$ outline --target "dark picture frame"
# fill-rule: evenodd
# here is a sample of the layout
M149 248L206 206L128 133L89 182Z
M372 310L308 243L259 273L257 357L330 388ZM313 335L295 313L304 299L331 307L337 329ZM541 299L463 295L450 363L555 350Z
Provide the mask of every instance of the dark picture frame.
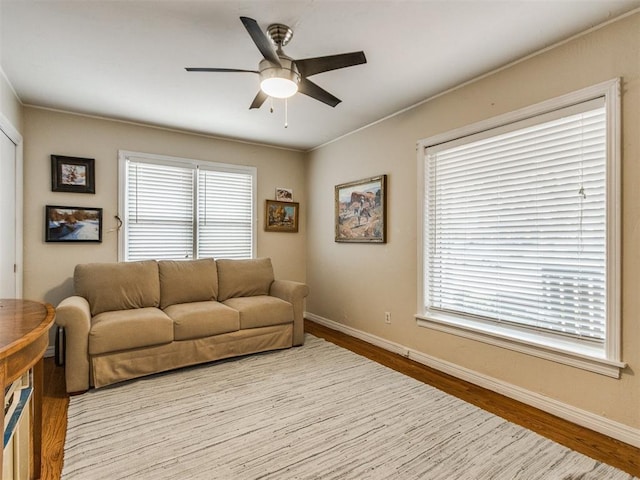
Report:
M335 242L354 243L387 243L387 174L377 176L342 184L335 186Z
M293 233L298 232L299 218L299 203L286 201L266 200L265 209L265 231L270 232L288 232Z
M45 210L45 242L91 242L98 243L102 242L102 218L103 208L59 206L46 205Z
M51 155L51 171L52 191L57 192L88 193L95 194L95 159L89 158L73 157L57 155Z

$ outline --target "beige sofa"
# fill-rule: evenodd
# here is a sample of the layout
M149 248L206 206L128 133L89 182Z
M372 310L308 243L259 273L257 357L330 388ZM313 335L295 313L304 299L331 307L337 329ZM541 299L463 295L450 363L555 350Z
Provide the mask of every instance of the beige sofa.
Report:
M121 263L98 263L77 265L74 272L75 296L64 299L56 308L56 323L64 328L66 345L65 351L66 387L68 392L79 392L154 373L229 357L301 345L304 341L303 318L303 302L308 293L307 285L297 282L275 279L270 258L249 260L234 260L148 261Z

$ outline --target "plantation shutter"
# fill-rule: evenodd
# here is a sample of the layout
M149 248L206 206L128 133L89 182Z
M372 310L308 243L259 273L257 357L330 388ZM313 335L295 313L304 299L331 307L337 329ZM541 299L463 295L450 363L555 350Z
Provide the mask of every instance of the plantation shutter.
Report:
M484 322L509 324L601 343L605 341L606 325L606 114L603 99L597 99L505 127L427 148L425 154L425 311L437 314L454 315Z
M240 259L252 257L253 242L252 238L253 226L253 176L246 173L208 170L201 167L199 171L198 190L199 194L198 211L198 257L206 257Z
M194 169L164 164L127 161L127 216L126 261L150 259L177 259L194 258L193 233L194 217L193 212L194 190Z

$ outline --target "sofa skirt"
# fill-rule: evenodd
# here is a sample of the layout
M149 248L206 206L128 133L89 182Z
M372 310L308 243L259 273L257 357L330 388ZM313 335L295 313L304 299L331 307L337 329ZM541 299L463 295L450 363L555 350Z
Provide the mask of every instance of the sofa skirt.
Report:
M293 347L293 324L273 326L249 329L204 338L178 341L161 345L91 356L91 374L90 385L98 388L119 382L152 374L237 356Z

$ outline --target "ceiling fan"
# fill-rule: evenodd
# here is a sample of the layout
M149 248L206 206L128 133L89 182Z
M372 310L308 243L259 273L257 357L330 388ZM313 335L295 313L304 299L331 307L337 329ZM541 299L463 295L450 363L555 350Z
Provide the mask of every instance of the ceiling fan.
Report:
M309 76L329 71L366 63L366 58L363 51L342 54L296 60L287 56L282 49L292 38L293 32L288 26L281 24L272 24L267 29L266 36L253 18L239 17L264 59L259 63L257 70L231 69L227 68L187 67L188 72L240 72L255 73L260 75L260 89L249 109L260 108L268 97L287 98L299 92L326 104L334 108L341 100L308 79Z

